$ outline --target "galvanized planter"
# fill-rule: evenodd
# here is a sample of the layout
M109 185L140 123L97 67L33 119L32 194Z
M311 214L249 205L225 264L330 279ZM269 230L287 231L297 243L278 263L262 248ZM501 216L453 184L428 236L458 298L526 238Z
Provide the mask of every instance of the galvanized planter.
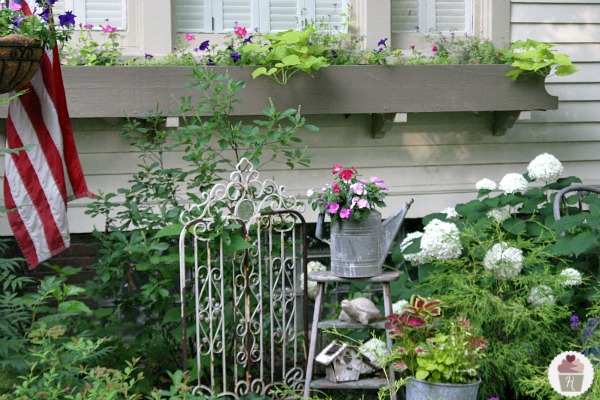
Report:
M351 220L339 220L331 225L331 273L335 276L349 278L361 278L377 276L381 274L382 266L379 262L381 257L380 252L380 237L382 216L378 211L372 210L366 220L357 221Z
M477 395L481 380L473 383L463 384L449 384L423 381L412 378L407 381L406 388L406 400L436 400L440 399L449 400L477 400Z

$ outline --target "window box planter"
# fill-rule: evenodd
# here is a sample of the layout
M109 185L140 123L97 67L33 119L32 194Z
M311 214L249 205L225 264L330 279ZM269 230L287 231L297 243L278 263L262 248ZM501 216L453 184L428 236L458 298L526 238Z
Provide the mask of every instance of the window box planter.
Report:
M240 92L243 103L236 105L235 115L258 115L268 105L270 97L278 109L301 107L303 114L371 114L373 121L373 135L377 136L396 120L405 120L409 113L461 112L489 112L493 114L491 131L499 135L512 125L522 111L558 109L558 98L546 92L543 78L538 76L523 76L515 82L504 76L511 68L506 65L423 65L419 66L331 66L312 75L298 73L285 85L280 85L265 77L251 78L252 67L212 67L221 72L228 71L233 79L247 81L246 89ZM63 76L71 118L141 116L158 106L165 114L177 107L176 99L193 95L194 91L182 87L190 81L188 67L63 67ZM6 116L6 106L0 110L0 117Z

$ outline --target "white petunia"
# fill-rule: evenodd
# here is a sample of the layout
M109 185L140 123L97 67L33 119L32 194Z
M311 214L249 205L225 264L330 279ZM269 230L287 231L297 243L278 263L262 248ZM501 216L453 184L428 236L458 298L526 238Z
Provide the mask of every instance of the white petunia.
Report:
M401 244L400 249L403 254L404 259L409 262L414 266L420 265L426 262L426 256L424 255L422 250L416 253L409 253L411 254L404 253L407 247L408 247L412 244L414 240L423 236L423 232L419 231L415 231L417 232L412 232L406 235Z
M562 278L562 284L565 286L577 286L582 284L582 277L581 273L577 270L573 268L567 268L560 273L560 277Z
M509 173L504 176L500 182L498 188L506 194L510 194L520 192L525 192L528 187L528 183L526 179L521 174L515 173Z
M539 179L546 182L552 182L560 178L563 172L563 167L560 161L552 155L547 153L544 153L539 155L529 163L527 170L531 179L535 180Z
M421 239L421 248L424 256L428 259L432 259L442 261L459 258L462 252L462 246L460 242L460 232L455 224L434 219L428 223L424 229L424 233Z
M502 242L495 244L486 254L483 262L484 268L492 272L502 279L512 279L519 275L523 266L523 255L521 250L514 247L510 247L508 243Z
M497 190L497 183L487 178L485 178L477 182L475 186L477 190Z
M527 300L530 304L534 306L549 305L555 304L555 298L553 294L551 288L545 285L538 285L540 286L533 287L530 291Z
M313 189L309 189L307 192L307 197L312 197L314 195L314 191Z
M406 308L409 307L409 302L406 300L402 299L392 304L392 313L398 315L399 315L403 314Z

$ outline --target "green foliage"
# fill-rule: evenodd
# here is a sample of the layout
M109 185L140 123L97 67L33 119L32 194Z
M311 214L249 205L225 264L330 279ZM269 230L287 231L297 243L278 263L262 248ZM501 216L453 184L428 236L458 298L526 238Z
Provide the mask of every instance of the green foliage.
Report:
M524 41L519 40L514 43L509 50L502 52L504 62L516 68L506 75L515 81L522 73L537 74L547 77L552 72L559 76L565 76L570 75L578 71L578 68L573 65L568 55L556 52L553 48L556 45L547 43L541 43L531 39Z
M298 71L302 71L309 74L329 65L326 59L323 55L325 52L325 47L317 44L313 44L310 40L315 31L314 27L310 26L302 31L289 30L272 34L265 34L263 37L267 43L261 45L257 43L247 45L242 48L242 53L251 53L255 54L258 65L264 65L254 70L252 74L253 78L263 75L269 76L279 83L284 84Z
M539 179L545 182L537 186L495 194L490 189L480 189L477 199L455 207L458 217L439 213L424 217L425 233L430 235L434 219L453 224L458 228L461 251L457 256L442 260L429 251L432 236L412 237L412 243L405 243L395 257L406 259L407 272L410 278L395 293L416 293L442 300L447 307L446 314L466 317L490 343L485 357L481 362L479 373L482 380L481 397L549 399L549 389L540 385L541 380L546 379L547 368L554 357L564 351L581 347L581 333L571 328L571 315L587 315L594 303L590 295L598 291L598 209L600 205L596 196L588 196L583 199L590 209L581 214L578 208L570 208L570 216L554 222L553 213L553 200L557 191L580 180L574 177L557 179ZM533 161L522 179L532 181ZM566 271L584 279L567 279ZM440 236L437 241L450 243ZM494 258L494 254L503 254L500 258Z
M69 40L74 28L74 24L71 21L70 17L74 17L70 11L60 15L51 12L51 2L44 0L37 1L40 10L47 10L48 12L46 20L35 13L29 16L24 15L21 11L14 10L10 7L6 6L0 9L0 37L7 36L13 34L23 35L38 41L38 43L46 48L53 48L57 43L61 44ZM19 20L19 23L14 23ZM66 15L68 18L64 19Z
M297 110L279 111L272 106L264 110L263 115L251 121L231 117L238 100L236 94L245 87L243 82L236 82L223 75L218 75L207 69L196 67L193 71L193 81L188 85L197 95L182 99L178 113L181 122L178 128L165 128L165 117L153 112L143 118L131 119L125 127L122 136L140 155L139 170L130 178L128 187L118 189L116 193L101 193L89 207L87 214L103 217L106 222L103 230L95 233L102 246L94 280L88 284L88 292L103 306L95 313L103 322L94 328L95 336L108 336L118 332L120 337L110 343L114 347L113 356L116 364L141 356L140 367L145 374L138 386L147 392L163 378L166 370L175 370L180 363L181 328L179 298L179 258L177 241L181 228L179 218L185 204L199 202L198 193L208 191L215 182L228 178L226 173L245 156L258 168L271 161L292 167L308 165L312 156L307 154L296 134L301 129L315 130ZM222 224L217 221L210 235L222 239L226 250L233 252L249 245L238 235L235 224ZM180 154L186 167L170 167L166 160L166 154Z
M101 34L104 40L100 43L94 39L91 25L80 26L78 38L76 44L69 43L61 49L62 60L62 64L74 66L110 66L117 65L122 55L120 48L120 42L124 36L108 26L102 30Z

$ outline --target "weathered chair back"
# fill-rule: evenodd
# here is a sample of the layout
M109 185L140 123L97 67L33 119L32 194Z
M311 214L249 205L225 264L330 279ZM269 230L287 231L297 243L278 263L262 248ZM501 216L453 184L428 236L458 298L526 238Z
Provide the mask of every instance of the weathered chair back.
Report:
M202 194L201 203L190 207L180 218L184 226L179 241L181 302L182 308L182 349L183 367L187 370L188 357L195 360L195 393L224 396L237 399L249 393L265 395L273 388L283 384L294 389L301 389L304 383L305 350L307 337L306 278L306 225L301 213L303 207L296 198L284 195L284 189L271 180L259 181L259 174L246 159L242 159L231 174L229 182L215 185L211 191Z
M556 195L553 205L553 212L555 220L561 219L562 215L568 215L569 205L575 204L580 212L584 206L583 199L587 194L594 193L600 196L600 189L591 186L577 185L572 185L560 190ZM569 203L568 199L570 193L576 193L575 203Z

